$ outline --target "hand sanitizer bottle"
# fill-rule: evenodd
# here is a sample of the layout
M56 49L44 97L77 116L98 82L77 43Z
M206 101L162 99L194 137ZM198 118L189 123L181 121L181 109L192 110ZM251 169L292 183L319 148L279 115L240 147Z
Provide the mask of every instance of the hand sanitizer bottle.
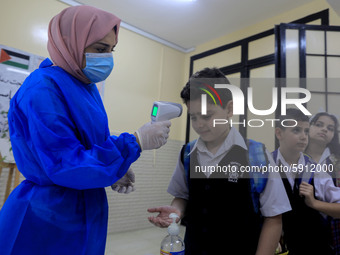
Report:
M175 213L171 213L169 216L173 221L168 228L168 235L162 240L160 254L163 255L184 255L185 253L185 247L184 243L182 239L179 235L179 227L176 222L176 219L180 217Z

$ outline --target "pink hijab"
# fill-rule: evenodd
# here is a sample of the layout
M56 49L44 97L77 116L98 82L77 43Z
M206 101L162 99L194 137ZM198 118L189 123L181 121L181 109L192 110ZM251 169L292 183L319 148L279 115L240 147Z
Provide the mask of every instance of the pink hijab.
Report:
M48 35L48 43L47 47L51 58L55 65L60 67L84 83L91 83L87 77L82 73L82 63L84 55L84 49L94 43L102 39L116 26L116 40L117 40L121 20L114 15L105 11L89 6L80 5L64 9L50 21Z

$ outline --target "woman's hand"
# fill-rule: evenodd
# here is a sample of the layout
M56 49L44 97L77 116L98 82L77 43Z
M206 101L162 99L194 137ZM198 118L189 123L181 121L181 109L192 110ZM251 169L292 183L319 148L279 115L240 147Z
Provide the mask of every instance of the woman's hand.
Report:
M135 135L140 146L142 151L144 150L148 150L157 149L164 145L166 143L169 136L171 122L168 120L164 121L156 122L149 122L144 125L138 129L135 133Z
M117 193L122 193L129 194L129 193L134 191L135 189L134 185L135 181L135 175L131 168L129 168L129 169L123 177L116 182L111 186L112 190L119 192Z

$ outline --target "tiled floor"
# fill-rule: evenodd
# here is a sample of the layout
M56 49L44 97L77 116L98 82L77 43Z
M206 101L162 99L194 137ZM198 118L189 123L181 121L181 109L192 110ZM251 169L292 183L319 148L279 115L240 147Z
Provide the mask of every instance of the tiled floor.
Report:
M163 229L155 227L151 228L115 234L110 234L107 238L106 251L105 255L136 255L134 254L143 255L160 255L160 244L162 240L167 234L167 229ZM182 226L180 235L183 239L185 230Z

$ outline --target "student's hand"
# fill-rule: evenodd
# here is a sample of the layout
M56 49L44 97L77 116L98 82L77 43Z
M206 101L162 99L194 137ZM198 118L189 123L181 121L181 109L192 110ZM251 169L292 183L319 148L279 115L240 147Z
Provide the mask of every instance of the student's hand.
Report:
M162 207L150 208L149 207L148 212L151 213L160 213L156 216L152 216L148 217L148 220L153 224L156 226L163 228L167 227L172 223L172 219L168 216L172 213L176 213L181 219L181 214L179 210L175 207L171 206L160 206ZM177 223L179 220L180 219L177 219Z
M304 200L306 205L312 208L313 208L314 204L316 200L314 196L314 190L313 186L305 182L302 182L299 187L299 194L300 196L304 196Z
M116 191L119 193L123 193L128 194L131 192L135 191L134 182L135 184L135 175L131 168L129 168L127 172L124 176L111 186L112 190Z
M169 136L171 122L167 120L168 121L153 122L149 122L144 125L137 130L136 132L137 136L141 149L142 150L148 150L157 149L164 145L166 143Z

